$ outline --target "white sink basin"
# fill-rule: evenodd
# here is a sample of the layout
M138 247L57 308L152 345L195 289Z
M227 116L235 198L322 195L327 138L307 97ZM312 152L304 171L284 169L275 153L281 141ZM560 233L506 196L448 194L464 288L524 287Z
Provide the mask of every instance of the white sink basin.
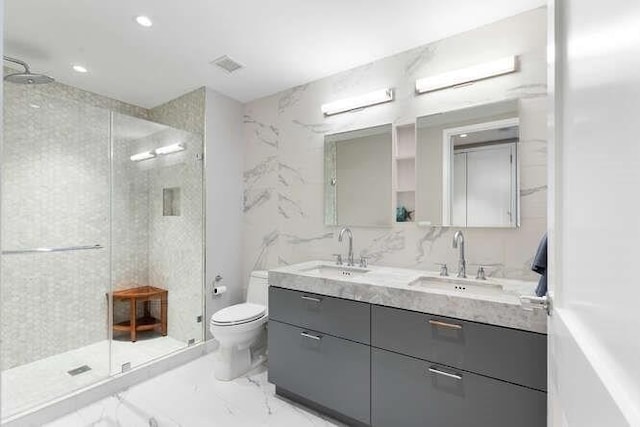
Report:
M330 265L319 265L311 267L299 271L302 273L310 274L328 278L347 278L360 276L369 272L370 270L364 268L348 266Z
M455 278L449 277L439 277L423 276L411 282L408 286L422 288L426 290L446 291L451 293L474 296L500 296L506 293L502 285L481 280Z

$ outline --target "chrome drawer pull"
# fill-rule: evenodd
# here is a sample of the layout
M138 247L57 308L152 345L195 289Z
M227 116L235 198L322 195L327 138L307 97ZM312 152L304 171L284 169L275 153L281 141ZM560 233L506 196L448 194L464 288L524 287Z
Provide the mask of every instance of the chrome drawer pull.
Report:
M429 320L428 323L435 326L448 328L453 329L460 330L463 328L462 325L449 323L444 322L436 320Z
M320 341L322 337L320 336L318 336L312 335L306 332L301 332L300 336L301 335L303 337L312 339L318 341Z
M308 301L310 301L315 303L319 303L323 300L321 298L317 298L308 296L301 296L301 299Z
M432 367L428 369L429 372L440 375L450 378L458 380L462 380L462 376L460 375L448 373L440 370L433 367Z

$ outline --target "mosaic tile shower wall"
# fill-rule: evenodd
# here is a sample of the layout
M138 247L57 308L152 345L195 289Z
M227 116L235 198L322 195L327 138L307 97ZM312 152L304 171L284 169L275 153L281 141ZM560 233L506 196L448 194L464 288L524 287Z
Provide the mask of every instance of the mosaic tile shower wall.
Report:
M151 283L161 283L169 292L169 309L168 313L169 335L185 343L194 338L197 342L203 340L203 324L197 321L198 316L204 314L202 285L203 281L203 198L202 161L195 158L201 150L201 139L198 135L186 134L181 138L189 149L181 154L183 161L151 170L149 174L149 278ZM163 216L163 189L176 188L180 190L180 214L176 216Z
M106 318L106 294L109 288L109 112L71 100L50 96L46 89L6 84L4 88L4 152L2 175L2 245L4 250L102 244L106 249L74 252L18 254L2 256L2 283L3 287L1 337L2 370L108 338L107 337Z
M181 135L187 148L182 157L183 161L150 171L149 275L152 283L164 283L169 291L169 332L174 338L185 341L192 338L198 341L203 339L203 323L197 323L197 315L204 315L203 296L204 260L203 236L204 230L204 200L203 161L196 158L196 154L203 154L203 145L205 118L205 88L200 88L150 110L150 118L156 122L189 132ZM181 215L177 217L162 217L162 188L181 188Z
M197 316L202 314L202 271L203 196L202 163L196 155L202 152L202 141L201 136L159 125L159 130L143 138L121 139L114 142L114 241L114 289L124 289L147 285L158 287L169 290L168 335L185 343L191 339L202 340L202 323L197 322ZM185 144L186 150L159 158L138 162L131 162L130 155L177 143ZM164 215L163 202L164 189L178 189L180 195L177 213L173 215ZM122 116L116 116L113 121L116 132L127 133L126 126L135 128L136 122ZM125 305L116 307L114 315L116 321L126 320L128 309ZM159 317L159 306L152 306L152 313Z
M183 95L173 100L149 110L149 119L155 122L160 123L196 134L204 137L205 121L205 88L203 87Z
M135 126L137 120L121 115L115 115L113 121L114 132L113 151L113 174L112 183L113 187L112 198L113 202L112 215L112 282L113 290L126 289L149 284L148 266L149 216L149 184L148 173L140 168L138 164L131 161L130 156L138 152L137 144L131 142L128 138L124 137L128 127ZM125 302L115 304L114 311L114 322L128 321L129 305ZM127 333L120 333L116 338L127 339ZM142 315L143 305L139 305L137 314Z

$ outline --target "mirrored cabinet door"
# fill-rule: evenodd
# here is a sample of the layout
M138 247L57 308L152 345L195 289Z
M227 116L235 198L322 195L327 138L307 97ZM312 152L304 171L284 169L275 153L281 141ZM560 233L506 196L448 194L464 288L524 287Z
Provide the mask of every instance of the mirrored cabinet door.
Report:
M519 135L518 100L511 100L478 106L418 118L416 125L417 150L416 155L416 218L421 224L463 227L517 227L519 223L518 143Z
M392 186L391 182L392 162L392 124L373 127L325 136L325 220L328 225L343 225L381 227L390 226L392 222L391 201Z

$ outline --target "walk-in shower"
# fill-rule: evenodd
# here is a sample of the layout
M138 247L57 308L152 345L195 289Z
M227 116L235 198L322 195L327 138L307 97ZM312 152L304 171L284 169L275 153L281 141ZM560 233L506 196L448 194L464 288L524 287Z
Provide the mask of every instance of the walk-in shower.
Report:
M86 104L73 94L81 92L60 84L40 85L46 78L33 77L25 63L25 73L8 73L4 87L4 136L1 171L2 209L0 311L2 419L50 401L203 340L203 169L202 136ZM154 157L136 162L131 158L140 152L153 152Z

